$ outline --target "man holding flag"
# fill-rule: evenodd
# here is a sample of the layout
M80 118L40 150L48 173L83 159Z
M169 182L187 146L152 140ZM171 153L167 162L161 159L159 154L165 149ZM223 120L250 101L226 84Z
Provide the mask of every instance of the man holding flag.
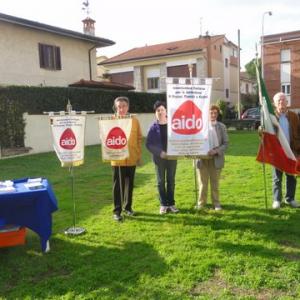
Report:
M259 92L260 103L262 108L262 138L261 143L257 157L257 160L263 163L267 163L273 165L273 209L279 209L281 205L282 195L282 182L283 172L286 176L286 188L285 203L295 208L300 206L295 199L296 183L296 179L295 175L300 175L298 158L300 154L300 124L298 115L287 109L287 99L285 94L280 92L274 95L273 101L274 99L275 112L270 101L263 81L257 69L256 68L257 73Z
M297 157L300 153L299 121L297 115L291 111L287 110L287 99L284 93L280 92L274 95L273 99L275 107L275 113L285 137L292 150ZM282 181L283 171L274 167L273 170L273 203L272 207L275 209L279 209L280 207L282 196ZM295 208L299 207L299 205L295 199L296 183L297 185L296 177L292 174L285 173L286 177L286 190L285 203Z

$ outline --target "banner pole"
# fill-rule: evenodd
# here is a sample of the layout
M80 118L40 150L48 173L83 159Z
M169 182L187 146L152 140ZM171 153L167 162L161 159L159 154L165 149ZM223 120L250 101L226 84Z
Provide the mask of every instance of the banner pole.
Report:
M195 204L197 207L198 203L198 192L197 177L196 163L197 165L196 160L196 159L193 160L194 168L194 178L195 194L196 204Z
M73 204L73 227L71 227L65 230L65 234L68 235L79 235L85 232L86 231L85 228L81 227L76 227L76 204L74 192L74 170L73 166L70 166L69 168L71 183L71 196Z
M126 177L125 177L124 181L125 179L124 194L124 207L125 209L128 203L129 191L129 179L130 178Z
M124 205L124 197L122 183L122 177L121 166L118 166L119 183L120 190L121 200L121 208L123 211Z
M73 203L73 227L75 231L76 225L76 205L74 195L74 175L73 166L71 166L69 170L70 171L71 181L71 195Z
M195 202L196 206L198 202L198 193L197 176L196 163L196 159L194 159L193 161L192 159L194 171L194 183L195 199L196 204ZM192 79L193 64L191 63L189 64L188 65L189 70L190 82L191 86L193 86L193 77Z

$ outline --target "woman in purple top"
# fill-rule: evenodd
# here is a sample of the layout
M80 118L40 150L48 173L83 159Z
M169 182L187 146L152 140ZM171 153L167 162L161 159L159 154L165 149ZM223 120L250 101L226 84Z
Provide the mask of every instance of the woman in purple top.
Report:
M156 176L159 195L160 205L160 214L164 214L169 211L173 213L179 212L175 205L174 195L175 185L175 178L177 162L176 160L168 160L167 153L167 123L166 104L165 102L157 101L154 105L154 109L157 121L152 124L149 130L147 137L146 144L147 149L151 152L153 157L153 161L155 165Z

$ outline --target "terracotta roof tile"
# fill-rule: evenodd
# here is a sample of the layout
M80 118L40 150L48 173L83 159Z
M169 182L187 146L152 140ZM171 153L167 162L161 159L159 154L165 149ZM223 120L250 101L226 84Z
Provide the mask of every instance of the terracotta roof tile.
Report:
M184 40L165 43L153 45L146 46L132 49L111 58L104 61L100 63L102 65L119 62L132 60L143 59L162 56L199 51L206 47L210 43L212 43L221 38L225 38L225 35L218 35L209 37L204 36L200 38L196 38Z
M99 88L117 90L126 90L126 91L130 90L134 90L135 88L132 86L119 83L106 81L102 81L86 80L82 79L77 82L68 85L71 87L80 87L95 88Z

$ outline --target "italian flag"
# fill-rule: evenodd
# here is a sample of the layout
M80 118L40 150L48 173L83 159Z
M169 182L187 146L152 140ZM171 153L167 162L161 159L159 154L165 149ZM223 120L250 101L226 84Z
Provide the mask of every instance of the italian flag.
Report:
M261 142L256 160L260 162L269 164L282 171L289 174L296 175L300 175L299 164L294 154L291 149L289 144L283 132L275 115L274 110L267 93L263 80L260 75L257 66L256 71L258 83L259 93L259 98L261 106L261 111L262 117L261 117L263 132Z

